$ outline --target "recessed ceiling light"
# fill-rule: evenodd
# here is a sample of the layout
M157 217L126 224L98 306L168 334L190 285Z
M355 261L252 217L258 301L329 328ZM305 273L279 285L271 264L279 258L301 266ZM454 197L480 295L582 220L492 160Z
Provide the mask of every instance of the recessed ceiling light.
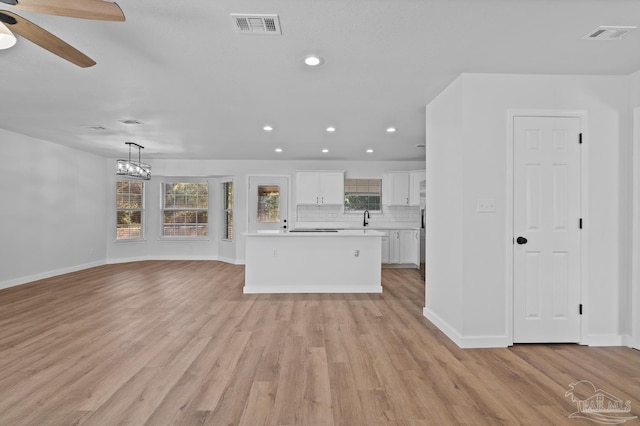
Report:
M275 152L279 153L283 152L283 149L281 148L277 148L276 147Z
M268 132L273 130L273 127L269 125L265 125L263 128L264 130Z
M322 57L317 56L313 55L309 55L304 58L304 63L308 66L312 67L316 67L322 65L324 61Z
M372 149L367 149L366 152L368 153L372 153L375 151Z
M327 127L326 131L331 133L336 131L336 128L332 126L328 127Z
M393 133L396 132L397 129L394 127L389 127L385 130L389 133Z
M322 149L322 153L327 153L330 151L327 149Z

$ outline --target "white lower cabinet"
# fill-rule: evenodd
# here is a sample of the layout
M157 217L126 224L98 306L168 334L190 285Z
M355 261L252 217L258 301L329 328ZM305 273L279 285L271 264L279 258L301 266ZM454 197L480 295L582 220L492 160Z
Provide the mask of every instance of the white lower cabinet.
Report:
M410 264L419 265L419 231L411 230L401 230L400 242L401 246L400 251L400 263L406 264Z
M390 240L389 247L389 263L393 264L397 264L401 263L400 260L401 245L400 240L401 231L397 230L392 230L394 231L390 231L390 237L389 235Z
M391 263L389 262L390 256L389 258L390 252L390 238L388 234L388 232L386 232L386 236L381 237L381 263L386 264Z
M388 230L388 237L382 238L382 263L395 264L419 265L419 239L420 235L418 230ZM386 238L388 239L388 244L384 242Z

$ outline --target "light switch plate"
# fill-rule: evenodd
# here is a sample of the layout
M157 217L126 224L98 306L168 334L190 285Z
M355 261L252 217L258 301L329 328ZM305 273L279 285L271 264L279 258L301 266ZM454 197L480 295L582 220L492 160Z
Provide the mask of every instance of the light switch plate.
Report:
M477 200L477 212L490 213L496 212L496 200L493 198L481 198Z

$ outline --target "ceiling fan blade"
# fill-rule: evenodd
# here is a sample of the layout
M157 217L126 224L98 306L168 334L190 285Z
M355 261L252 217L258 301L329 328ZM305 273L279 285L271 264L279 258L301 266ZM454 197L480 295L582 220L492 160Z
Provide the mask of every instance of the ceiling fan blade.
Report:
M109 21L125 21L125 17L121 9L116 3L99 0L0 0L5 3L13 5L16 8L25 11L69 17L89 19Z
M18 15L8 11L0 10L0 22L5 23L10 30L25 38L56 55L77 65L84 68L92 66L96 64L92 59L62 40L37 25Z

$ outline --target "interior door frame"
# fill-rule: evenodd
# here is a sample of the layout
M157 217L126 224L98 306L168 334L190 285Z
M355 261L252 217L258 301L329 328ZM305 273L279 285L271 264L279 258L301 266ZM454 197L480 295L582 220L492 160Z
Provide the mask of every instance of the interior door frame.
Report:
M633 156L632 173L633 177L632 188L633 193L632 200L632 251L631 300L631 334L632 332L630 346L640 350L640 261L637 256L640 256L640 152L640 107L634 107L632 113L632 118L633 122L632 131L632 137L633 141L632 148Z
M265 178L281 178L286 179L287 183L287 208L286 212L287 218L287 229L291 228L291 209L292 201L291 196L292 192L291 183L291 175L285 174L248 174L246 182L246 204L247 208L246 223L246 228L248 232L250 225L250 198L252 195L250 190L250 186L252 178L256 178L260 179Z
M514 145L515 141L514 128L514 119L518 117L579 118L582 137L582 146L580 159L581 175L581 201L580 206L582 219L586 226L582 229L581 238L581 250L580 281L581 302L585 308L580 321L580 339L579 344L585 344L588 328L587 328L589 312L588 307L588 242L589 238L588 197L588 131L588 114L586 110L540 109L507 109L506 180L505 206L507 210L505 214L506 231L505 246L506 257L505 262L505 279L506 287L505 292L506 320L506 336L510 347L514 344L514 288L515 284L514 269L514 195Z

